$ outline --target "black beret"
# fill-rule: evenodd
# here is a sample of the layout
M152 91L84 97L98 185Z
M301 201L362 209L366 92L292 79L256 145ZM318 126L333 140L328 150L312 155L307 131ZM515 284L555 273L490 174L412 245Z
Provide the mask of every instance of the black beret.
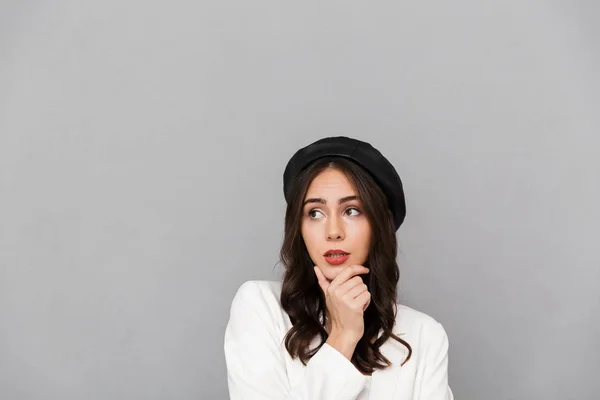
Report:
M292 183L297 176L313 162L323 157L342 157L352 161L366 170L380 187L386 196L393 216L396 231L404 221L406 210L402 181L392 164L376 149L369 143L343 136L323 138L297 151L287 163L283 176L285 202L289 202L289 194Z

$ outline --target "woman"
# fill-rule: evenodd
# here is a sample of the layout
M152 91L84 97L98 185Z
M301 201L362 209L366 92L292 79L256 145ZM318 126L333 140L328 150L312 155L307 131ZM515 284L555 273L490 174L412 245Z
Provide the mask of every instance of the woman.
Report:
M448 340L444 328L428 315L396 303L396 291L399 278L396 232L405 218L405 204L402 183L394 168L382 154L368 143L345 137L323 138L297 151L287 164L284 174L284 193L287 203L281 260L286 269L282 282L250 281L243 284L234 297L224 343L230 399L298 399L381 400L388 399L453 400L453 394L448 385Z

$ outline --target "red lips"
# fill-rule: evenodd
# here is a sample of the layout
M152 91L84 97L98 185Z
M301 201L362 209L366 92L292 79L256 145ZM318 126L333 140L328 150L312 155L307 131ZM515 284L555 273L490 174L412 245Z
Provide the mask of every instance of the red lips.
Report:
M338 249L332 249L327 251L324 255L325 261L331 265L338 265L342 264L348 260L350 253L348 253L342 250Z
M337 249L331 249L324 253L324 256L328 256L338 254L351 254L343 250Z

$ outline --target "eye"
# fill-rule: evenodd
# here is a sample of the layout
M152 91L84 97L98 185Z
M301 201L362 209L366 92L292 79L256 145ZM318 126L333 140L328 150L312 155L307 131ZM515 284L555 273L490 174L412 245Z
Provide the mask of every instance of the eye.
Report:
M316 213L323 214L322 212L316 209L313 209L309 211L308 214L309 217L314 219L317 218L317 217Z
M345 211L347 215L354 216L360 215L360 211L356 208L355 207L351 207L347 209ZM354 214L352 214L352 211L354 211Z

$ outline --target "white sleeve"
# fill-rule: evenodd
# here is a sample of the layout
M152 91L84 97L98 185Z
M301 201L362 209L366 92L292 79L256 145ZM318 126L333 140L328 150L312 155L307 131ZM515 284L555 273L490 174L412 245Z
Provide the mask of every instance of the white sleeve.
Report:
M418 399L421 400L453 400L454 396L448 383L448 352L449 344L447 335L443 326L436 321L430 334L430 345L427 352L420 393Z
M283 339L277 336L275 322L270 312L260 287L256 282L250 281L243 284L235 295L230 312L230 318L225 331L224 349L226 362L230 400L316 400L321 399L334 400L355 400L365 384L367 379L353 364L334 348L325 343L306 365L304 377L294 387L290 387L286 369Z

